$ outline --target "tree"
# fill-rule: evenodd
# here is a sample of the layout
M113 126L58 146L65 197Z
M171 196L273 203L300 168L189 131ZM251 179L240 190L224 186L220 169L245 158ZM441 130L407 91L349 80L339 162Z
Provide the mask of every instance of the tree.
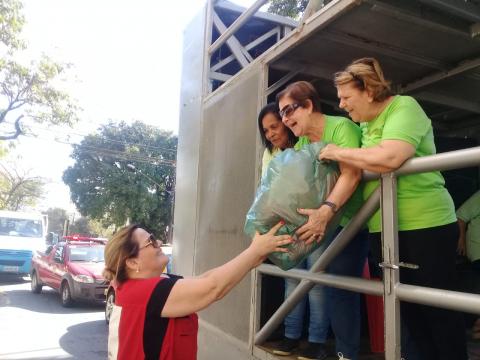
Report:
M150 229L158 236L164 236L166 227L171 223L171 215L175 178L175 163L177 138L170 133L137 121L130 126L123 122L118 124L112 123L100 127L99 134L85 137L81 144L74 146L72 156L76 163L64 172L63 181L69 186L72 201L82 215L102 222L104 226L121 226L127 223L138 223Z
M21 13L22 5L18 0L2 0L0 4L0 51L1 55L0 62L0 125L3 125L0 132L0 140L9 140L14 139L28 131L28 123L32 122L56 125L62 124L71 125L78 121L79 108L66 92L62 90L59 84L69 65L57 63L45 55L38 60L32 61L27 65L15 60L27 46L19 37L25 21ZM24 117L27 121L23 121Z
M30 171L23 171L12 166L9 167L3 164L0 164L0 209L4 209L8 210L17 211L27 207L34 207L43 195L45 182L43 178L29 175Z
M309 0L271 0L269 5L268 12L288 17L295 19L298 19L305 10Z
M59 235L62 235L63 233L65 221L66 220L68 219L67 211L65 209L59 208L50 208L45 212L48 216L48 232L53 232Z
M77 219L69 226L69 234L77 234L95 237L97 235L92 233L91 228L90 228L88 219L85 217L81 217Z

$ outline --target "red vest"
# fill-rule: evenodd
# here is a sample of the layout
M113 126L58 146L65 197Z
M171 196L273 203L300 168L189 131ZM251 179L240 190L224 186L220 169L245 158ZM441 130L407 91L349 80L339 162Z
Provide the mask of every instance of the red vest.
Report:
M160 314L174 284L180 277L172 275L171 278L158 278L135 280L128 280L119 287L116 292L116 304L110 320L109 333L109 359L128 360L148 359L155 360L196 360L197 349L198 317L194 314L180 318L162 318Z

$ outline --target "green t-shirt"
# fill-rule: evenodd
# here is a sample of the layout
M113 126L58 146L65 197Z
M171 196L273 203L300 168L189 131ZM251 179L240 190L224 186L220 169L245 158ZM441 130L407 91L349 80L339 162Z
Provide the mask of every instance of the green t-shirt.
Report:
M278 148L273 148L271 153L268 149L269 148L265 148L262 159L262 165L261 174L263 175L265 172L270 162L274 157L282 152L282 150Z
M473 195L458 209L456 213L457 217L467 223L466 241L467 255L471 261L475 261L480 259L480 191L478 191Z
M359 127L349 119L343 117L324 115L326 121L323 134L321 141L327 143L332 143L341 147L354 148L360 147L361 133ZM345 226L348 222L356 213L363 204L362 195L363 189L363 185L361 182L344 207L344 213L340 223L341 226ZM311 143L307 137L300 137L295 146L296 151L306 144Z
M398 229L402 231L434 227L456 222L453 200L444 186L444 179L439 171L400 176L397 182ZM377 145L384 140L401 140L407 142L415 147L415 157L431 155L436 153L431 122L416 100L408 96L396 96L390 104L373 120L361 124L362 134L362 147L367 148ZM377 211L368 222L369 232L381 232L381 220L380 211ZM364 200L378 187L379 181L375 180L366 183L364 190Z

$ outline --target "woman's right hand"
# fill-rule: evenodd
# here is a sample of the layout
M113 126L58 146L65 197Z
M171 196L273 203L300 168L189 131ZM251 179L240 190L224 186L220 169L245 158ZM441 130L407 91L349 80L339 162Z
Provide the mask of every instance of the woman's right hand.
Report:
M466 256L466 241L465 236L460 236L458 240L457 247L457 254L459 255Z
M292 243L293 239L290 235L281 235L275 236L275 234L284 224L283 220L274 226L265 234L261 235L257 232L252 240L250 247L254 252L264 258L268 255L273 252L288 252L288 249L282 246Z

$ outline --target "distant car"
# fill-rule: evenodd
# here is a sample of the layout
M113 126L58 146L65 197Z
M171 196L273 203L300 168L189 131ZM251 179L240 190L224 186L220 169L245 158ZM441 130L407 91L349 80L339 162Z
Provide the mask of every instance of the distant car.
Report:
M108 282L103 278L102 273L104 266L104 249L106 240L102 239L83 237L64 237L61 242L54 245L49 246L44 253L39 252L32 258L31 283L31 291L34 293L40 293L44 285L48 286L60 292L62 305L66 307L72 306L75 301L82 300L97 302L105 302L105 291L108 287Z
M105 319L107 324L109 323L114 304L115 304L115 298L116 284L113 280L105 291ZM162 246L162 251L169 257L169 261L166 267L163 272L166 273L171 273L171 263L172 249L172 245L167 244Z

